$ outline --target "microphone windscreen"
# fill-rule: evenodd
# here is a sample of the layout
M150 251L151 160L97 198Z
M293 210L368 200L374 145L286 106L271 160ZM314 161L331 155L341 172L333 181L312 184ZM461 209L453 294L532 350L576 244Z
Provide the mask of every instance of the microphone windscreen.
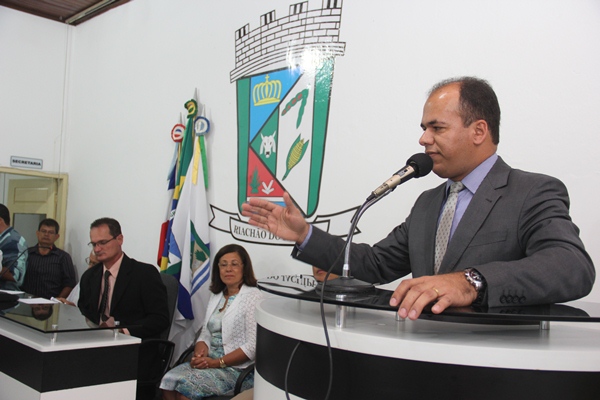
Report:
M430 156L425 153L419 153L415 154L407 160L407 165L411 165L415 170L415 178L425 176L430 173L433 167L433 161Z

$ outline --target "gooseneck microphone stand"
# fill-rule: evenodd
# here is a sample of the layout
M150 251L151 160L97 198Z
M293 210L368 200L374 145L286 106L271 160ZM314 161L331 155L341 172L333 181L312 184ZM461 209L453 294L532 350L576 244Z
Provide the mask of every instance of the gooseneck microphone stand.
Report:
M372 192L363 204L356 212L351 221L351 225L345 245L345 255L343 267L343 272L341 277L330 282L323 282L322 291L322 295L328 294L338 300L356 299L362 296L367 296L370 292L374 292L375 288L372 284L353 278L351 274L350 265L350 252L352 241L359 219L366 210L374 204L393 191L397 186L410 179L424 176L431 172L433 165L433 160L426 153L417 153L407 160L407 165L397 172L389 179ZM341 328L345 326L346 306L337 306L336 313L336 327Z
M346 240L344 248L344 260L342 276L340 278L329 281L324 281L322 287L323 292L329 297L339 300L344 300L356 298L369 294L375 291L374 285L352 277L350 265L350 252L352 241L358 222L366 210L394 190L395 186L377 197L369 197L355 213L351 221L351 225ZM347 312L347 306L336 305L336 328L344 328Z

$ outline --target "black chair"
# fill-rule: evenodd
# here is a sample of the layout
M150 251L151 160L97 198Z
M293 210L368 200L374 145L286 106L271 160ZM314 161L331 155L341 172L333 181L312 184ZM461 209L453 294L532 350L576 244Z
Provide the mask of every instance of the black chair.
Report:
M245 379L250 373L254 371L254 362L244 368L238 377L234 389L234 393L229 396L214 396L206 397L206 399L213 400L229 400L241 392L242 385ZM192 355L196 344L193 344L185 350L178 359L175 364L175 366L190 361Z
M212 396L205 398L212 400L229 400L241 392L242 385L245 379L250 373L254 371L254 363L251 364L244 368L238 377L234 389L234 393L230 396Z
M136 400L147 400L160 399L161 397L158 386L163 376L170 366L174 351L175 344L167 339L169 335L177 302L179 283L175 277L167 274L161 273L161 278L167 290L167 296L170 325L163 331L158 339L147 339L142 341L139 349L140 359L138 373Z
M172 323L176 307L179 290L179 283L177 279L173 276L165 273L161 273L161 279L167 290L167 296L169 315L169 319ZM166 330L161 334L160 338L167 341L171 328L171 323Z

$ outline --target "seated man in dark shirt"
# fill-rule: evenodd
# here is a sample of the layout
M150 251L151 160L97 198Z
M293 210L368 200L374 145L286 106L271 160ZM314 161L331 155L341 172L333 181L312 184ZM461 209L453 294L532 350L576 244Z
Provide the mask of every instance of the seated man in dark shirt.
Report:
M38 244L28 249L27 268L27 272L22 286L22 290L33 295L46 298L57 297L67 297L76 284L75 272L71 256L66 252L56 247L55 244L59 237L59 225L57 221L48 218L40 222L36 233L38 240Z

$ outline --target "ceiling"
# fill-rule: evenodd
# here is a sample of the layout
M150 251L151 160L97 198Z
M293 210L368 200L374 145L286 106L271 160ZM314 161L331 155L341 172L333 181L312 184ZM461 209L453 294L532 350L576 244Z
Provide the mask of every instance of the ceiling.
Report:
M132 0L0 0L0 5L34 15L67 24L72 25L77 25Z

